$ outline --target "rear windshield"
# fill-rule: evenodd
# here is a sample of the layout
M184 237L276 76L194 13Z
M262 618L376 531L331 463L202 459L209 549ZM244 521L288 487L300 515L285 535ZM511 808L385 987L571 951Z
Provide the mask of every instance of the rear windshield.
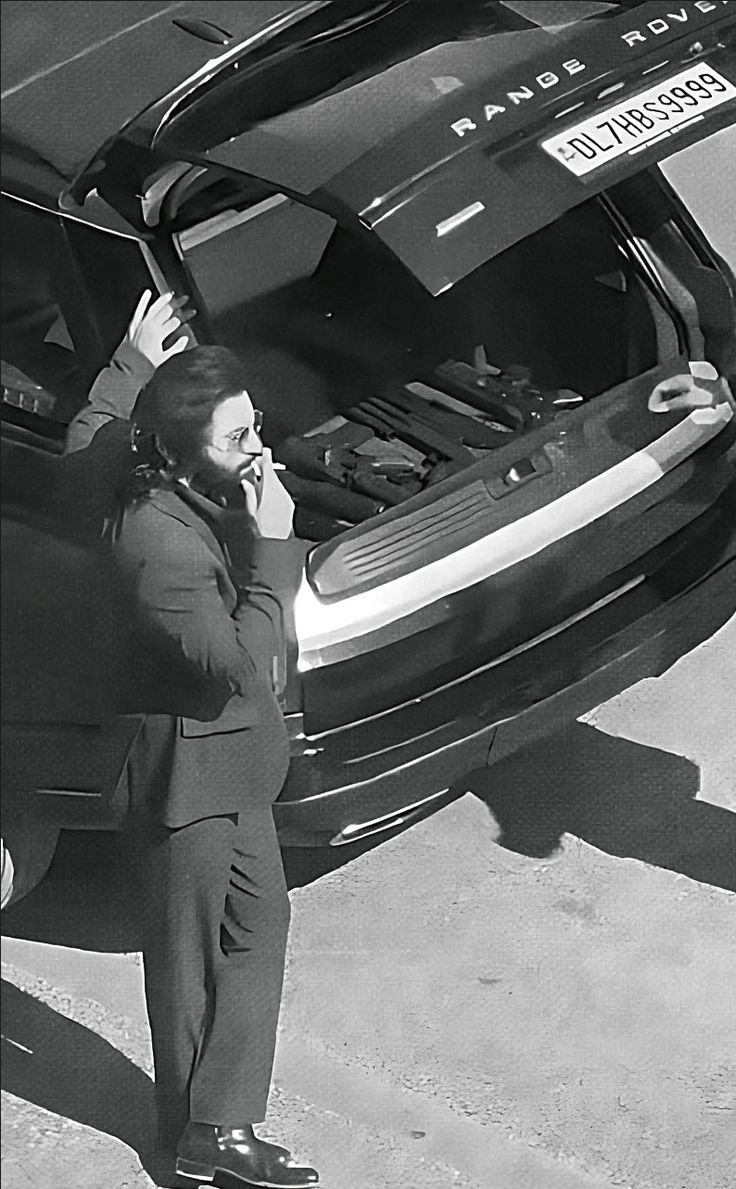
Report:
M420 20L415 2L360 5L361 13L321 29L328 17L319 13L268 42L262 50L250 53L246 61L198 90L172 113L157 142L172 153L178 145L199 153L238 136L247 154L249 172L305 194L383 138L407 128L442 94L487 78L490 70L508 68L549 47L558 52L583 23L601 22L637 6L642 0L614 3L601 0L453 0L452 4L422 3Z

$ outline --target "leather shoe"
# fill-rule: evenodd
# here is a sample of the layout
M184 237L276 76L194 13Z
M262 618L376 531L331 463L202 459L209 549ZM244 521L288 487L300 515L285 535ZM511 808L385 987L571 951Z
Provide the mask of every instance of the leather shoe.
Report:
M310 1189L318 1183L319 1176L315 1169L297 1164L286 1149L255 1137L250 1128L246 1130L190 1123L179 1142L176 1163L177 1176L192 1183L213 1182L219 1173L226 1173L230 1179L245 1186L256 1186L260 1189Z

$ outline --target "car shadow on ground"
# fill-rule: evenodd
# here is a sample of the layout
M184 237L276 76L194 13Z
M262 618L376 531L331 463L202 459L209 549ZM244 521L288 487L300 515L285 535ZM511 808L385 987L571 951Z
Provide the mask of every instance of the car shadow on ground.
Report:
M577 721L486 768L470 773L457 786L458 797L468 790L486 803L498 827L497 845L521 854L539 858L554 854L564 833L574 835L614 856L634 858L687 875L696 880L736 892L736 813L695 799L700 787L700 769L686 758L607 734ZM124 839L121 835L63 832L49 873L29 896L3 913L3 934L95 951L132 952L141 949L140 933L133 914ZM287 848L282 852L290 891L312 883L402 833L407 827L398 827L345 847Z
M563 833L571 834L614 856L633 858L680 873L713 886L736 892L736 813L695 799L700 787L699 767L680 756L609 734L577 722L488 767L470 774L466 787L484 801L499 827L498 845L531 857L547 857L558 851Z
M100 952L132 953L141 950L141 937L132 903L131 880L123 835L85 831L62 831L51 866L39 885L18 903L2 912L2 934L6 936Z
M124 835L87 831L62 831L51 866L39 885L18 903L2 912L2 932L5 936L99 952L126 953L140 951L142 942L131 893L131 879ZM357 843L336 847L288 847L282 851L287 882L290 890L312 883L410 827L396 827Z

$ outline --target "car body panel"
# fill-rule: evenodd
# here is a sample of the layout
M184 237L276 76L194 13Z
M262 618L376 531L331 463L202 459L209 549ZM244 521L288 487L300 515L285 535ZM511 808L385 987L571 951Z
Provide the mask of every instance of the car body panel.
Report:
M683 578L682 554L672 557L659 575L625 584L619 594L546 637L528 643L436 696L349 728L306 737L307 752L303 760L294 759L286 786L274 809L281 836L293 840L314 830L314 844L328 841L352 825L383 815L387 824L406 806L454 785L459 796L464 790L458 774L492 763L546 735L643 678L658 675L720 627L733 612L736 583L736 490L732 484L716 514L705 514L694 533L714 546L715 558L704 572ZM398 722L401 717L414 719L414 730Z
M661 20L665 6L650 3L589 30L583 23L559 39L536 29L531 48L525 41L527 34L508 34L489 50L483 39L460 46L444 45L429 54L418 79L404 78L416 59L357 86L347 107L340 94L322 101L301 118L292 114L229 139L203 153L202 159L262 177L278 186L304 195L338 216L347 211L372 230L434 294L439 294L482 263L590 196L673 152L672 139L648 145L642 155L620 157L580 180L562 168L539 146L549 133L599 111L627 97L633 98L652 83L651 71L663 66L662 80L695 60L720 69L731 82L736 82L735 48L724 49L724 36L733 33L734 16L718 5L707 11L683 6L687 22L671 21L654 43L626 41L632 18ZM734 100L707 113L709 132L734 122ZM703 128L690 126L676 131L678 148L703 137ZM394 133L387 98L392 95L408 127ZM446 92L432 93L432 86L451 77L459 85ZM332 135L334 155L322 143ZM413 84L417 98L413 110L409 99ZM692 52L693 36L699 37L697 55Z
M36 199L46 194L55 204L62 187L70 183L110 137L114 136L141 111L226 52L171 25L175 18L197 16L234 33L240 43L259 32L270 21L301 7L299 0L260 0L245 4L238 0L172 3L144 0L116 2L30 5L24 0L2 3L2 95L6 178L27 179ZM47 119L50 110L69 113L62 127Z
M540 141L641 89L658 65L666 77L702 60L734 81L732 17L723 3L641 4L554 32L538 28L522 41L512 30L497 47L448 39L349 86L336 82L318 154L309 127L309 105L273 128L252 127L246 101L233 137L197 145L184 135L186 113L223 87L254 96L274 65L291 70L299 60L301 21L328 44L345 12L339 5L276 0L272 3L73 4L77 24L50 39L63 5L42 5L27 34L38 55L18 52L27 16L24 4L3 5L9 69L4 106L7 199L57 233L61 271L76 283L41 309L44 348L64 350L65 335L85 358L72 395L79 396L115 346L142 287L195 293L201 310L193 332L207 342L218 311L194 285L193 253L223 214L264 237L268 219L295 207L316 237L283 280L253 269L242 304L314 273L329 243L342 233L376 246L376 261L397 267L428 303L462 296L462 285L483 280L484 262L524 239L534 254L537 229L576 216L593 194L606 220L604 261L590 284L622 285L636 276L668 331L648 365L627 366L624 384L586 390L586 405L563 420L531 427L478 463L313 549L304 579L331 629L320 638L301 625L302 669L290 675L285 709L292 745L292 768L275 810L283 843L336 846L423 816L454 797L463 772L505 755L643 677L658 673L720 626L734 609L734 417L726 396L699 414L651 414L646 400L656 380L687 372L692 361L713 357L729 375L734 351L727 324L734 281L694 226L681 225L686 279L668 286L653 260L645 229L627 226L610 194L623 178L673 150L665 141L578 179L550 158ZM87 721L99 690L77 681L68 723L59 725L32 694L43 687L43 665L24 669L23 639L11 622L18 609L39 611L41 656L53 651L54 618L16 588L9 571L14 705L5 783L15 802L46 821L75 828L119 827L126 813L125 763L136 722ZM13 397L3 405L10 541L22 562L35 534L48 538L46 483L63 437L63 418L40 425L38 404L45 380L15 361ZM410 19L418 0L353 6L356 28ZM343 601L378 599L382 590L393 606L359 632L349 613L335 633ZM678 148L733 119L732 101L676 136ZM225 42L207 41L171 23L192 17L232 34ZM54 581L23 562L15 571L54 604ZM41 236L14 279L20 293L46 243ZM460 527L453 517L471 489L483 503ZM518 536L536 516L549 530L520 548ZM399 606L389 586L400 579L421 597ZM472 574L456 565L463 548L484 555ZM631 251L625 278L609 268L624 243ZM46 562L78 547L60 531ZM537 459L519 487L505 483L516 465ZM492 560L502 532L514 547L501 565ZM443 570L440 586L419 590L431 565ZM208 185L225 182L229 193L209 206ZM55 678L73 682L74 666L62 664ZM483 210L453 221L481 198ZM47 112L64 110L63 128Z

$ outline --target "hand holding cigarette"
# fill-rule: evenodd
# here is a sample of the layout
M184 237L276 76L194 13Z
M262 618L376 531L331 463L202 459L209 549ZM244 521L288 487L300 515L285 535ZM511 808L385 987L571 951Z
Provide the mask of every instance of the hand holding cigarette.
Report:
M252 466L243 479L241 485L245 494L247 509L260 536L277 539L287 539L292 533L294 502L276 475L276 469L286 469L279 464L274 464L271 449L265 446L262 455L254 458Z

